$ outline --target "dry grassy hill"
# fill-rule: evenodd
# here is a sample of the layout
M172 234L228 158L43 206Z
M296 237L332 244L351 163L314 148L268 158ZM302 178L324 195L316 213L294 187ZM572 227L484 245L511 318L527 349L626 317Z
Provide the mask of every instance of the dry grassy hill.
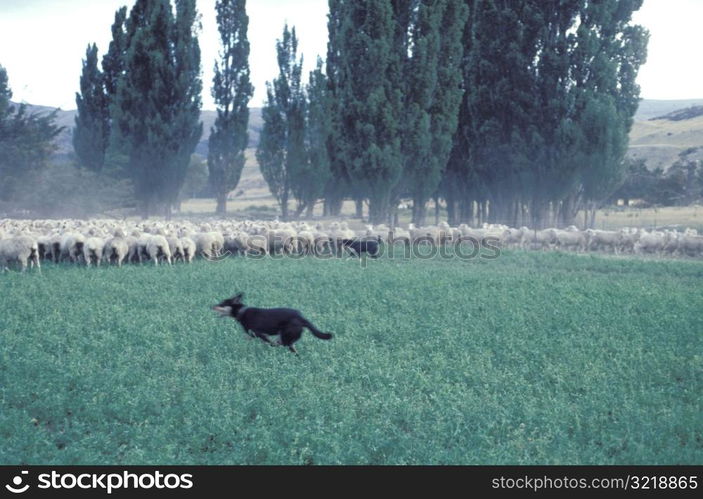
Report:
M680 113L681 108L644 120L636 120L630 134L629 157L646 159L649 169L660 168L665 170L678 159L678 154L687 149L697 147L701 149L688 156L692 159L698 159L703 160L703 107L686 107L682 109L697 111L688 113Z

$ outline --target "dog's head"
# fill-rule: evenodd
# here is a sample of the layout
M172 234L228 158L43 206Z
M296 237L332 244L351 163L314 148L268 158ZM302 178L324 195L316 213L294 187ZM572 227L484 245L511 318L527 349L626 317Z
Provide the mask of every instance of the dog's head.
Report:
M244 294L240 292L236 295L221 302L213 307L213 310L217 312L222 316L227 316L236 317L238 312L244 305L242 301Z

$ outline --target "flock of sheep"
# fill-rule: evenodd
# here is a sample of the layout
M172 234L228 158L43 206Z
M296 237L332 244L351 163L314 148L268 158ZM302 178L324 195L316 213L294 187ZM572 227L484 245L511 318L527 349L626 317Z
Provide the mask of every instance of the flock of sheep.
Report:
M211 260L225 254L319 253L341 251L346 240L369 239L388 242L447 244L464 240L480 241L490 238L503 247L526 249L588 251L699 257L703 255L703 238L694 231L623 229L615 231L595 230L580 230L573 226L563 230L553 228L534 231L525 227L517 229L501 225L485 224L480 229L463 225L452 227L445 223L427 227L396 228L391 232L387 226L368 226L360 231L351 230L346 222L332 222L325 226L321 224L222 220L206 222L179 221L175 222L138 222L107 220L7 220L0 220L0 269L6 270L9 264L17 263L22 270L35 266L39 268L41 260L78 263L88 266L98 266L102 263L116 264L152 262L157 265L161 262L172 263L178 261L189 263L198 255Z

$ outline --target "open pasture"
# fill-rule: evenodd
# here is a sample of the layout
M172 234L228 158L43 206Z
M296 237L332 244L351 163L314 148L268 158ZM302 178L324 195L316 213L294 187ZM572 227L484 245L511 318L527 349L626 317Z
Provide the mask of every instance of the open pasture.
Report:
M369 260L365 269L354 259L234 258L168 266L137 265L93 268L46 263L41 272L0 274L0 464L700 464L703 460L703 264L699 261L662 261L538 252L506 252L495 260L388 259ZM319 329L336 333L332 341L320 341L307 332L297 345L300 356L246 337L234 321L218 319L209 307L241 289L249 306L299 308Z

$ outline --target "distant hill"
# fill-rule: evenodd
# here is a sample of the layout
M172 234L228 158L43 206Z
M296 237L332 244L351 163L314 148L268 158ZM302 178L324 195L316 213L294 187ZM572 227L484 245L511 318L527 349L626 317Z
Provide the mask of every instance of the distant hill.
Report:
M700 147L699 151L690 158L703 160L703 99L691 99L687 100L641 100L630 135L629 157L644 158L651 169L659 167L666 169L675 162L680 152L691 147ZM263 122L260 108L250 108L249 139L246 173L243 177L250 186L256 185L258 189L263 189L265 184L258 171L253 152L258 142ZM71 131L74 125L76 110L60 111L58 115L57 124L66 127L58 139L58 155L65 156L72 152ZM203 124L203 136L196 149L196 154L207 157L207 140L216 117L216 111L203 111L201 117ZM29 105L30 110L43 113L49 112L54 109L44 106Z
M642 105L647 109L645 113L637 115L647 117L636 120L631 131L628 155L633 158L646 160L648 168L652 169L659 168L666 170L677 160L680 153L690 148L700 148L695 152L687 157L693 160L703 160L703 106L694 104L698 102L703 104L703 100L697 101L669 101L684 106L672 109L673 105L665 106L662 101L643 101ZM651 107L651 102L657 103Z
M660 120L679 121L691 119L695 118L699 116L703 115L703 106L693 106L682 109L679 109L658 117L652 118L649 120Z
M635 115L635 121L647 120L665 115L674 111L690 107L703 105L703 99L671 100L655 100L645 99L640 102L637 113Z
M76 110L59 110L56 123L65 128L58 138L57 143L58 147L57 154L61 156L65 156L73 152L72 139L72 129L75 125ZM207 142L210 134L211 128L214 124L216 117L216 111L206 111L201 111L201 119L203 123L203 134L199 143L196 147L195 153L207 158ZM261 108L250 108L249 131L249 148L255 148L258 143L260 133L263 123L261 112ZM47 113L51 112L55 109L45 106L26 104L30 112Z

